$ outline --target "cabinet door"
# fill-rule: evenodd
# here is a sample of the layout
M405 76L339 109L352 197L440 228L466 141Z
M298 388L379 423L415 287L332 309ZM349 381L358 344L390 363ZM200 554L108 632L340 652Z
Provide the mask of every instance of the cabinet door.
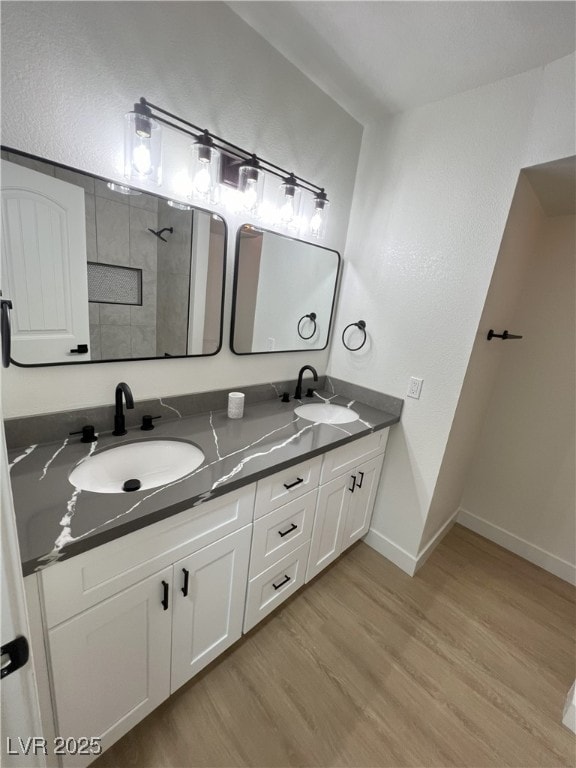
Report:
M106 749L163 701L170 694L170 650L172 617L171 604L166 610L162 602L165 589L162 582L169 586L173 577L170 567L48 631L58 733L65 737L95 736L101 738L102 748ZM78 768L89 763L94 757L71 756L63 758L63 765Z
M351 494L342 544L344 550L367 533L370 523L384 456L382 455L362 464L353 470L352 476L356 478L354 485L354 490Z
M339 555L341 551L346 517L351 495L350 489L352 482L350 475L344 475L320 487L318 497L318 501L312 535L310 552L306 576L306 583L316 575Z
M244 611L251 533L251 525L246 527L179 561L174 566L174 591L171 690L175 691L221 653L241 636Z

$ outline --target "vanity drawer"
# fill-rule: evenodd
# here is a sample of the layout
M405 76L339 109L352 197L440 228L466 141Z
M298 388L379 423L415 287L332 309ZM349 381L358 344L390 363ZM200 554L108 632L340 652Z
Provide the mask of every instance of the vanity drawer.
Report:
M282 558L296 549L310 539L318 493L316 489L284 505L255 521L253 531L249 576L252 578L272 566Z
M325 454L323 460L320 483L324 484L341 475L351 470L359 464L385 451L388 436L389 428L373 433L356 441L348 443Z
M292 594L300 588L304 582L310 544L308 540L294 552L288 555L263 573L249 581L244 622L244 632L247 632Z
M136 583L181 558L193 553L252 522L255 485L253 484L204 503L159 522L42 570L40 574L43 589L46 623L50 628Z
M257 484L254 518L258 518L296 498L300 497L318 486L323 457L319 456L291 467L261 480Z

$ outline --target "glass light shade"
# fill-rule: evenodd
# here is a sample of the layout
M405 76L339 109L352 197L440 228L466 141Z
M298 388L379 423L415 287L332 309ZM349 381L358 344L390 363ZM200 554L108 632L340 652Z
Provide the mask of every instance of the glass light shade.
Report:
M314 197L312 214L309 223L309 232L311 237L315 239L320 240L324 238L326 231L326 227L328 216L329 202L324 192L321 192Z
M191 197L206 203L218 201L218 196L220 176L220 151L213 146L209 137L200 137L199 141L195 142L191 147L190 177L191 185Z
M263 169L259 168L257 160L249 160L239 168L239 206L242 211L257 215L263 198L264 182L264 174Z
M125 117L125 138L124 155L125 161L124 176L130 180L142 180L159 185L161 181L161 157L162 153L161 138L161 125L151 117L137 112L128 112Z
M277 198L277 211L278 223L289 228L297 228L299 221L301 202L301 188L297 185L296 180L292 177L287 177L279 187Z

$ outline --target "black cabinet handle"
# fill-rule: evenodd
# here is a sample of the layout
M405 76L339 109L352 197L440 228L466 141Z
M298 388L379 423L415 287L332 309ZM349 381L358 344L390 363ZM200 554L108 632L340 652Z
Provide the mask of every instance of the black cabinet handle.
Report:
M278 530L278 534L282 537L286 536L287 535L297 529L298 526L294 523L292 523L290 528L287 530L283 532Z
M69 349L70 353L81 354L87 354L89 350L88 349L88 345L86 344L78 344L76 348Z
M297 479L294 483L288 484L284 484L284 487L288 490L289 490L304 482L303 478L297 478Z
M2 356L2 367L6 368L10 366L11 352L11 329L9 312L12 308L12 301L5 299L0 300L1 318L1 334Z
M162 580L163 592L163 598L161 602L164 609L164 611L168 610L169 604L169 585L166 581Z
M12 641L6 644L1 646L0 651L2 662L0 677L2 679L8 675L24 666L29 661L29 647L27 639L23 636L19 636Z
M360 481L357 485L358 489L361 489L362 487L364 475L364 472L360 471L359 472L360 477Z
M275 591L276 590L277 590L286 584L290 581L291 581L291 577L289 575L285 575L284 579L277 585L273 583L272 585Z
M352 487L348 487L348 490L352 492L353 493L356 487L356 475L351 475L352 483Z
M188 595L189 583L189 571L183 567L182 571L184 575L184 583L182 588L181 589L182 593L185 597Z

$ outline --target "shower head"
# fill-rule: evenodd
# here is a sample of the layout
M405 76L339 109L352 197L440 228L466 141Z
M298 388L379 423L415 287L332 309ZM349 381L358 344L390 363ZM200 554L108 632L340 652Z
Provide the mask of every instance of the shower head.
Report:
M169 232L171 234L174 232L173 227L165 227L160 230L156 231L150 228L148 228L148 232L149 231L156 236L161 240L164 242L167 242L167 239L161 235L165 232Z

